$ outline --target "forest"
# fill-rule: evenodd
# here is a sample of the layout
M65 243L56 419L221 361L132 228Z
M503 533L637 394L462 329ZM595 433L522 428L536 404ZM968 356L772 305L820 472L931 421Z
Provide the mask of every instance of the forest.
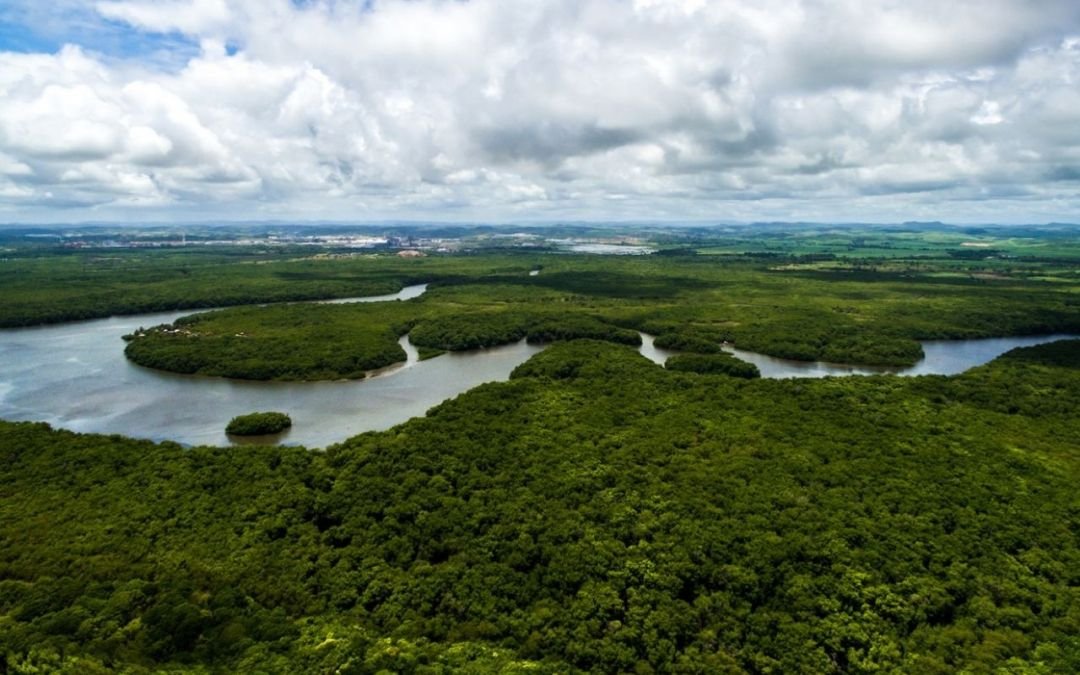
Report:
M763 227L761 235L688 230L657 239L657 255L621 258L502 250L401 259L391 255L321 256L293 249L84 251L15 249L0 261L0 323L17 326L146 311L228 307L137 330L115 346L136 363L182 373L268 380L352 379L405 358L398 341L407 334L422 357L525 340L547 344L503 381L480 385L390 430L363 433L318 451L287 445L190 446L68 431L42 422L0 421L0 673L807 673L1080 673L1080 339L1018 349L957 376L768 379L720 349L725 343L776 356L876 365L913 363L923 354L919 340L1080 331L1075 245L1052 237L1043 250L1018 233L973 256L953 239L883 234L790 234ZM426 294L406 301L322 305L305 301L391 293L416 282L429 284ZM678 353L663 368L638 354L639 330Z
M755 380L663 370L624 346L579 339L555 345L519 367L509 382L481 386L391 431L364 434L316 454L298 447L197 448L67 432L32 423L0 423L0 648L8 672L149 672L155 670L273 672L517 672L1054 673L1080 670L1080 417L1080 341L1021 349L958 377Z
M431 261L414 271L430 270L428 292L409 301L323 305L285 304L234 308L187 316L171 325L151 327L130 337L125 353L136 364L176 372L257 380L309 380L353 378L406 359L397 339L406 334L425 358L447 351L471 350L519 341L542 342L588 338L633 345L640 342L637 330L658 336L656 346L699 354L716 354L723 343L782 358L880 366L911 366L923 356L919 340L1080 331L1080 303L1072 286L1024 279L974 280L864 272L788 270L746 259L726 260L711 256L642 259L547 256L542 274L530 276L533 259L477 256ZM692 356L672 364L682 369L740 369L730 358Z

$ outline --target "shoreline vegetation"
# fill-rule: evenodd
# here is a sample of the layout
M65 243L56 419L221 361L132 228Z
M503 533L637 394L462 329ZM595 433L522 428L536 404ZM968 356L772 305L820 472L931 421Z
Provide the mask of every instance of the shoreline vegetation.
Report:
M529 264L517 263L520 269L499 271L505 259L477 256L460 263L456 278L427 278L427 293L407 301L340 305L298 304L235 307L183 317L172 324L142 330L129 337L125 353L136 364L166 371L253 380L303 381L363 378L367 372L406 360L398 341L406 333L425 359L447 351L462 351L514 343L524 338L535 344L584 338L639 345L638 331L656 335L656 347L717 356L678 361L674 367L720 368L723 343L778 358L872 366L904 367L916 364L923 356L920 340L973 338L1080 331L1080 305L1066 285L1029 282L971 284L967 282L947 283L930 276L902 279L834 273L779 272L748 261L717 261L711 257L589 258L562 256L546 263L545 275L528 276Z

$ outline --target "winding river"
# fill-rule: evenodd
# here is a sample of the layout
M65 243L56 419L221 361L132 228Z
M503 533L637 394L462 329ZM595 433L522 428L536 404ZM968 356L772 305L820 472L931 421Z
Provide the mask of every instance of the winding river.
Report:
M278 410L290 413L295 426L275 441L321 448L367 430L383 430L426 412L430 408L482 383L507 379L512 369L543 348L523 342L485 350L447 354L421 362L407 338L400 340L409 357L406 363L385 369L365 380L306 383L252 382L172 374L136 366L124 357L121 336L137 328L169 322L194 312L187 310L0 331L0 418L11 420L34 420L77 431L120 434L157 440L171 440L190 445L205 444L228 445L223 429L231 417L257 410ZM392 295L329 301L335 303L404 300L422 295L426 287L417 284Z
M406 336L400 340L409 360L364 380L305 383L250 382L170 374L133 365L124 357L121 336L139 327L171 322L193 311L187 310L0 331L0 419L34 420L77 431L118 434L190 444L226 445L231 441L222 431L231 417L258 410L279 410L291 414L295 426L275 441L321 448L362 432L386 429L426 412L430 408L482 383L507 379L512 369L544 348L522 342L496 348L447 354L421 362ZM806 377L894 372L902 374L956 373L986 362L1010 349L1073 336L1046 336L923 343L927 358L912 368L899 371L832 364L793 362L731 348L734 355L757 364L765 377ZM390 295L327 301L334 303L408 300L424 293L426 285L414 285ZM672 352L655 348L651 336L643 334L642 354L661 365Z
M925 357L913 366L900 368L851 365L817 361L809 362L778 358L725 345L723 349L738 358L756 365L764 378L778 379L793 378L816 378L830 376L893 374L904 376L929 375L954 375L988 362L1014 348L1030 346L1058 340L1080 338L1080 335L1066 334L960 340L930 340L921 342ZM676 351L655 347L653 343L655 337L641 332L643 342L640 352L655 363L663 365Z

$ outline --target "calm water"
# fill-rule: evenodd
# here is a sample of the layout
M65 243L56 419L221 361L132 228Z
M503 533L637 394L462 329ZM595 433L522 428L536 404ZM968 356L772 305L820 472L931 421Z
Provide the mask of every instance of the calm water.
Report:
M402 300L407 300L418 297L426 292L428 284L419 284L417 285L407 286L397 293L384 295L335 299L316 301L319 304L346 304L370 302L376 302Z
M723 349L738 358L756 365L764 378L807 378L831 376L866 375L889 373L906 376L935 374L952 375L986 363L1014 348L1030 346L1063 339L1076 338L1080 336L1067 334L964 340L946 340L922 341L924 359L913 366L906 368L859 366L822 362L808 362L777 358L728 346ZM643 355L660 365L676 351L654 348L652 336L642 333L643 343L640 350Z
M657 364L663 366L669 357L678 353L677 351L658 348L654 345L655 336L640 332L639 333L642 343L638 350L645 357Z
M375 377L358 381L303 383L262 383L169 374L136 366L124 358L121 336L137 328L172 321L188 311L106 319L26 329L0 331L0 419L35 420L78 431L111 433L191 444L228 444L223 428L233 416L259 410L279 410L292 415L294 427L278 439L282 442L320 448L364 431L385 429L424 413L434 405L485 382L505 380L514 367L542 349L522 342L493 349L445 355L417 363L416 352L404 337L402 343L410 358L405 364L383 370ZM423 286L414 286L380 300L404 299L422 294Z
M491 349L443 355L420 363L407 337L400 339L409 359L366 380L305 383L261 383L170 374L136 366L124 358L121 336L139 327L167 323L192 312L188 310L0 331L0 419L35 420L78 431L109 433L192 444L228 444L223 428L231 417L255 411L278 410L291 414L295 426L277 441L320 448L364 431L385 429L425 413L430 408L482 383L507 379L512 369L544 348L523 342ZM733 355L757 365L765 378L806 377L894 372L905 375L958 373L986 362L1013 348L1076 336L1056 335L960 341L935 341L922 343L927 358L912 368L895 370L785 360L731 348ZM405 300L422 295L426 286L417 284L392 295L329 301L337 303ZM642 334L641 354L662 365L673 352L655 348L651 335Z

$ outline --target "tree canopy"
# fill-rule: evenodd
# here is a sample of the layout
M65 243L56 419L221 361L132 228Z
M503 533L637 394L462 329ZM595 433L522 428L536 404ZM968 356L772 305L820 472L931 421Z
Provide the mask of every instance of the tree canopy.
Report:
M144 672L160 668L279 672L941 672L1076 672L1080 667L1080 518L1075 489L1080 474L1080 341L1018 350L961 376L753 380L665 371L623 345L579 339L556 344L519 367L510 381L481 386L393 430L361 435L319 454L288 447L193 448L54 430L43 424L0 423L0 652L9 671Z

